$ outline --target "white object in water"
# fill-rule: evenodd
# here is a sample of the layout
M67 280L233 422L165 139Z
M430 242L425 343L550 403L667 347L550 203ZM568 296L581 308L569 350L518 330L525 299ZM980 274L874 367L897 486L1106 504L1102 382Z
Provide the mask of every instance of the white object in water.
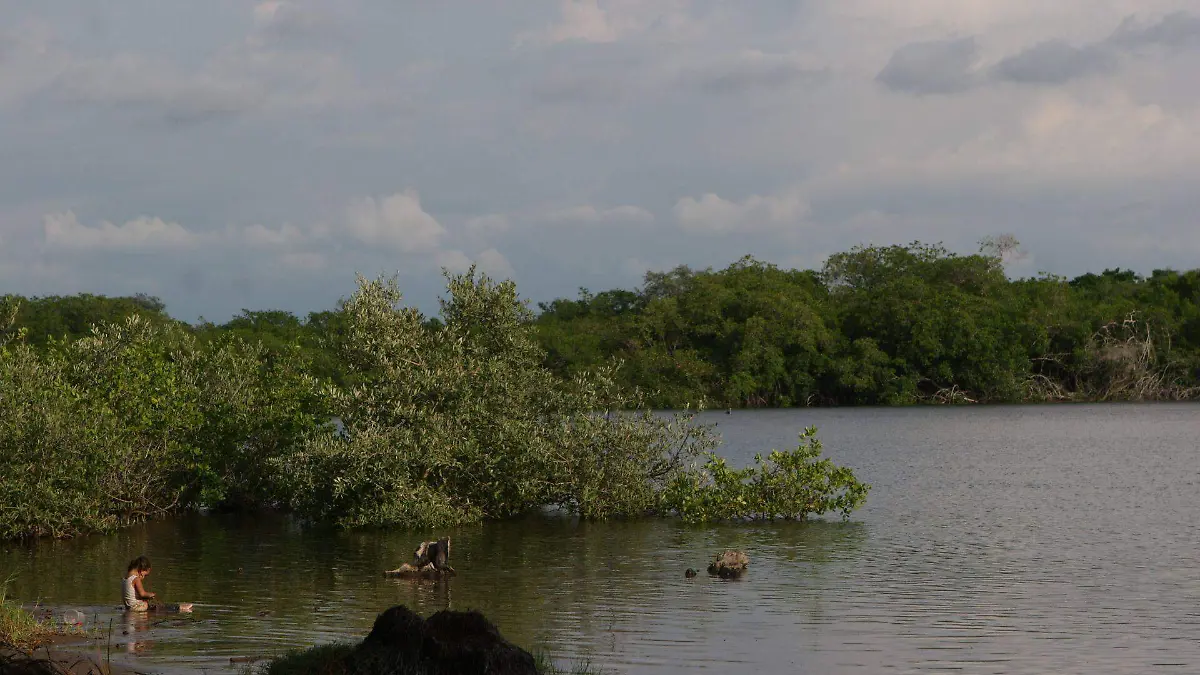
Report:
M62 621L64 624L79 625L83 623L85 618L83 613L78 610L67 610L62 617Z

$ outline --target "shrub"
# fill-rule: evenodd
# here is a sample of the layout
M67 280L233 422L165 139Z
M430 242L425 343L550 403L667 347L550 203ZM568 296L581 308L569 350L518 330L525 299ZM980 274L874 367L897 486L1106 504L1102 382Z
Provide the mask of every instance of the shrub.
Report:
M636 393L623 395L610 368L564 381L543 366L544 354L537 342L527 309L511 282L497 283L472 271L448 278L449 297L442 302L441 321L431 326L417 311L399 307L401 296L393 280L359 281L359 289L344 305L347 333L338 347L357 384L345 390L329 388L333 411L344 422L344 433L315 436L299 450L278 460L278 474L295 509L313 520L331 520L347 526L390 525L425 528L510 516L551 503L593 518L640 515L654 510L658 492L687 461L712 445L711 434L680 419L666 419L648 414L610 414L640 403Z
M96 326L90 336L71 342L51 341L45 349L35 349L18 338L0 346L0 476L0 539L42 536L67 536L108 529L184 507L221 505L229 502L262 503L274 499L271 460L316 428L323 415L317 383L302 372L303 364L285 359L266 360L263 350L232 338L200 346L180 328L152 324L134 314L122 323Z
M742 519L756 520L805 519L808 515L839 511L844 518L864 502L871 485L860 482L849 468L836 466L828 459L819 459L822 447L812 426L801 433L798 448L790 451L774 451L764 460L761 454L755 454L755 465L737 470L729 468L725 460L709 452L704 466L677 474L662 494L662 509L676 514L689 523Z

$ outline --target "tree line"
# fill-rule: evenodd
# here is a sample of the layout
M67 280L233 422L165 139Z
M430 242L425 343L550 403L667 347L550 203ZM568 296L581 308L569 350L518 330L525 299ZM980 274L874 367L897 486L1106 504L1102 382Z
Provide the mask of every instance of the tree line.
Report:
M640 391L649 406L678 409L703 402L720 407L778 407L820 405L887 405L929 402L988 402L1170 400L1194 397L1200 385L1200 271L1155 270L1148 278L1120 268L1068 278L1050 275L1012 280L1004 273L1003 256L1013 242L961 256L936 245L861 247L831 256L822 270L788 270L745 257L723 269L648 271L640 288L607 290L544 302L524 320L533 327L544 367L562 378L617 364L614 377L623 386ZM300 353L310 374L343 386L359 376L340 359L336 345L347 329L341 308L298 316L289 312L245 310L225 323L184 324L171 319L160 299L143 295L119 298L80 295L21 299L20 310L8 331L22 330L32 346L87 336L94 325L138 315L157 325L174 325L203 343L232 337L261 346L267 354ZM442 319L422 317L424 330L437 331Z
M1128 270L1110 269L1069 279L1053 275L1010 280L1004 271L1004 254L1014 242L1006 246L984 245L978 254L958 255L938 245L860 247L831 256L821 271L783 269L746 257L721 270L680 268L647 274L641 289L589 292L541 304L537 322L550 369L566 374L614 360L623 362L622 381L645 390L654 406L675 407L702 399L715 405L737 407L991 402L1182 400L1200 394L1200 271L1156 270L1147 278Z

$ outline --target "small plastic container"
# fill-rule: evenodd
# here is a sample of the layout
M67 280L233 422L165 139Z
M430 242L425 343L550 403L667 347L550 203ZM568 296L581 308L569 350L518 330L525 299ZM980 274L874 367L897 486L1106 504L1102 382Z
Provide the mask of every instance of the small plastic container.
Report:
M78 610L67 610L61 615L62 623L68 625L82 625L85 619L84 614Z

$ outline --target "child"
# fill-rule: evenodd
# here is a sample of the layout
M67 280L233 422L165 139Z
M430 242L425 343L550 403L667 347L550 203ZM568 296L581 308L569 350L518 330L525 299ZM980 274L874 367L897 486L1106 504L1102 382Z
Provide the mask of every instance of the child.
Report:
M151 572L151 564L148 558L144 556L140 556L130 562L128 566L126 576L123 582L123 597L125 609L133 611L146 611L151 607L147 601L155 598L156 594L145 590L141 581Z

